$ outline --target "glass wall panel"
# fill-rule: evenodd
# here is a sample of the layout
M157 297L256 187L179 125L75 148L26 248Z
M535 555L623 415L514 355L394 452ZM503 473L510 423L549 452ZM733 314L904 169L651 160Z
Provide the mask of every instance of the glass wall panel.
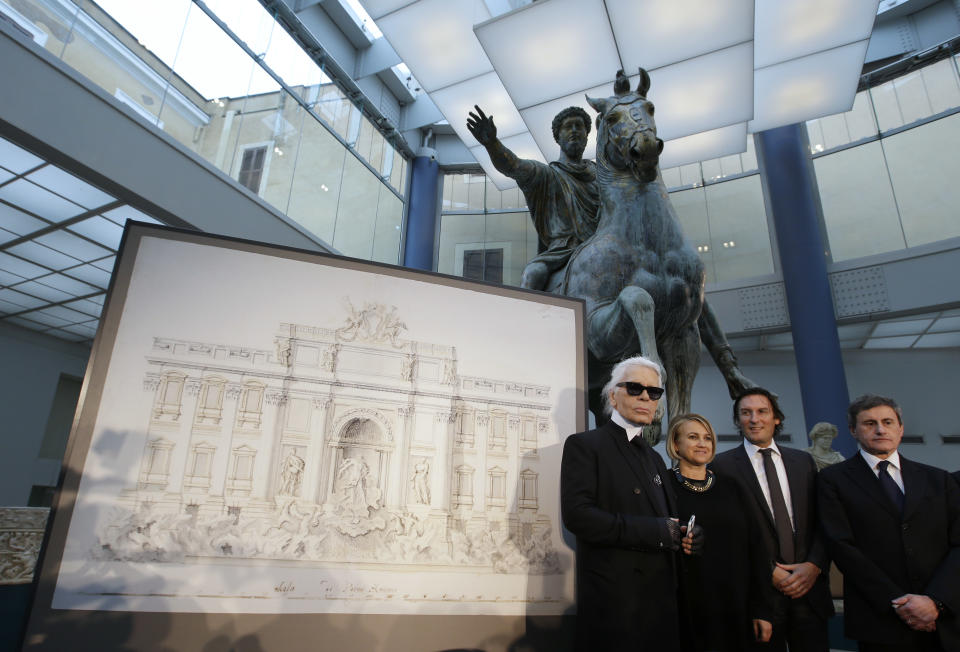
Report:
M814 164L821 202L833 261L840 261L903 248L905 244L880 142L874 141L860 146L816 158Z
M727 281L742 278L770 274L774 272L770 240L759 174L744 177L706 186L704 190L710 228L710 251L713 255L715 275L710 281Z
M319 123L311 118L303 120L301 141L309 144L299 147L287 215L327 242L332 244L339 200L344 163L347 157L353 158L332 134Z
M376 224L373 245L372 260L386 263L395 264L400 260L400 245L404 206L402 201L384 185L380 183L380 194L378 203Z
M355 156L347 155L345 159L336 224L332 244L340 252L348 256L367 259L372 257L379 201L379 191L382 184Z
M512 213L478 214L447 214L441 216L438 264L438 272L462 276L464 272L464 260L468 253L495 250L502 250L503 280L504 285L519 286L524 265L537 253L537 236L527 212Z
M869 137L876 136L878 131L869 93L864 91L856 94L854 104L850 111L813 120L806 123L811 152L815 153L841 146Z
M697 251L705 265L707 283L716 279L716 271L714 263L714 253L711 246L710 225L707 213L705 190L701 187L670 193L670 200L678 216L679 221L688 241Z
M957 182L957 172L960 168L960 149L955 146L944 147L945 143L960 143L960 114L955 114L883 139L882 143L908 247L960 236L960 221L957 217L957 208L960 204L960 186Z

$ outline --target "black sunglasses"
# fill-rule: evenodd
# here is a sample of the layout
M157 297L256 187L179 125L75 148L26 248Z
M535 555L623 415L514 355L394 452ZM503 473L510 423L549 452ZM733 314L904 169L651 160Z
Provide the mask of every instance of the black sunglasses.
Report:
M648 386L635 382L622 382L615 385L618 387L624 387L629 396L640 396L645 390L651 400L659 400L665 391L663 387Z

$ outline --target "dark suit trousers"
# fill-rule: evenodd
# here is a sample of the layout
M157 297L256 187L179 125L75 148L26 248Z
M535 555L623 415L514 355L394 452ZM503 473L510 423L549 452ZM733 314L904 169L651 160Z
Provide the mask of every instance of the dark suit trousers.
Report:
M914 641L910 644L901 643L888 645L880 643L860 642L858 646L860 652L945 652L945 648L941 647L938 637L935 633L923 633L917 632Z
M758 644L757 649L769 650L773 652L783 652L789 648L790 652L828 652L830 648L826 621L811 608L807 599L791 599L785 596L779 595L775 607L775 619L772 638L768 644Z

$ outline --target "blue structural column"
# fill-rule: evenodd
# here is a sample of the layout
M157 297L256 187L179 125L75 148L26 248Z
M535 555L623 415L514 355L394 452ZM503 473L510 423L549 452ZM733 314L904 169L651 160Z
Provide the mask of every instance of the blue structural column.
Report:
M430 271L433 267L437 212L437 202L440 174L434 150L421 147L411 166L403 266Z
M825 247L819 221L819 202L804 125L795 124L758 133L756 140L759 161L774 222L785 288L807 433L816 422L825 421L838 426L839 434L833 447L849 458L857 449L845 423L849 396L837 330L832 296L827 274Z

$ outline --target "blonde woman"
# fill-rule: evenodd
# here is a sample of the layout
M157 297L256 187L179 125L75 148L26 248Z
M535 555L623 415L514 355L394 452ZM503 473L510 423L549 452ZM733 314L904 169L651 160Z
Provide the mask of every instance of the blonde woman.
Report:
M708 534L701 557L681 557L680 612L683 650L695 652L714 651L734 651L752 649L755 641L767 642L772 632L772 599L769 578L771 569L765 567L760 535L744 508L745 500L738 486L731 482L721 482L707 467L716 453L716 435L708 420L698 414L684 414L673 419L668 428L666 450L674 465L670 480L677 498L677 510L681 523L686 523L693 515Z

